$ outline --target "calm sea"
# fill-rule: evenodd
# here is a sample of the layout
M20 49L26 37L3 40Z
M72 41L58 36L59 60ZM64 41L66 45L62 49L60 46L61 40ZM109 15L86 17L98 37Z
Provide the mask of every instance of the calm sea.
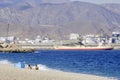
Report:
M23 61L27 64L36 65L34 64L39 64L40 68L46 70L59 70L63 71L79 73L90 74L103 76L110 77L114 77L120 79L120 51L118 50L110 50L92 51L68 51L50 50L39 50L41 51L37 51L34 53L17 53L13 54L5 53L0 53L0 63L13 63L13 64L18 62Z

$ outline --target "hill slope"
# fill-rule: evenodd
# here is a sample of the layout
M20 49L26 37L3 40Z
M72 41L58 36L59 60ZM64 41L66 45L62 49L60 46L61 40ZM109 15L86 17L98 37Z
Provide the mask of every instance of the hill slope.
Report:
M10 26L9 35L13 35L21 37L31 37L32 38L37 35L40 35L44 37L49 36L52 38L58 39L62 38L66 38L67 36L68 35L73 32L75 33L86 34L94 34L98 33L98 34L102 32L103 33L110 35L110 34L113 30L120 29L119 24L120 26L120 15L100 5L90 4L91 3L75 2L71 2L55 4L51 3L42 3L35 6L28 2L22 2L13 5L13 4L6 7L6 6L0 8L0 36L5 36L6 34L5 32L7 28L7 25L9 22ZM24 33L24 36L23 35Z

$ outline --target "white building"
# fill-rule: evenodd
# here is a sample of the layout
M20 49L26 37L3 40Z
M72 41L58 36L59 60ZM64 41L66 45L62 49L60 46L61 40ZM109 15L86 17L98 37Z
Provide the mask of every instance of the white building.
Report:
M80 35L75 33L71 33L70 36L69 40L70 39L71 40L75 39L79 39L80 37Z
M5 42L9 41L10 42L14 42L17 38L14 36L10 36L8 37L0 37L0 41Z

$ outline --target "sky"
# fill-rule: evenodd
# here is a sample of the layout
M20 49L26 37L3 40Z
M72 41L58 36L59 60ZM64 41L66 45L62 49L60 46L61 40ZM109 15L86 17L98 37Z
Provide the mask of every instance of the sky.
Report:
M24 1L33 2L34 3L35 2L42 3L40 2L45 3L47 2L52 3L60 3L72 1L77 1L88 2L97 4L108 3L119 3L120 5L120 0L0 0L0 3L4 2L11 3L23 2Z
M73 1L78 1L89 2L98 4L105 3L120 3L120 0L70 0Z

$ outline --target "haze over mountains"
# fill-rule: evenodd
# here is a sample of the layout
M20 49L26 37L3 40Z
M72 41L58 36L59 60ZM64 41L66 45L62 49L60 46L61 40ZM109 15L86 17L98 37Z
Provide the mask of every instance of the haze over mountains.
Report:
M1 0L0 3L0 36L6 36L8 24L10 24L9 31L9 35L14 35L22 38L27 37L33 38L39 35L43 37L50 37L56 39L67 38L70 33L89 34L100 34L101 32L105 34L110 35L112 31L120 29L120 4L104 4L98 5L90 3L81 2L75 1L76 2L71 2L67 0L66 1L64 0L62 2L58 2L61 0L53 0L53 2L48 2L51 0L40 0L42 1L36 0Z

